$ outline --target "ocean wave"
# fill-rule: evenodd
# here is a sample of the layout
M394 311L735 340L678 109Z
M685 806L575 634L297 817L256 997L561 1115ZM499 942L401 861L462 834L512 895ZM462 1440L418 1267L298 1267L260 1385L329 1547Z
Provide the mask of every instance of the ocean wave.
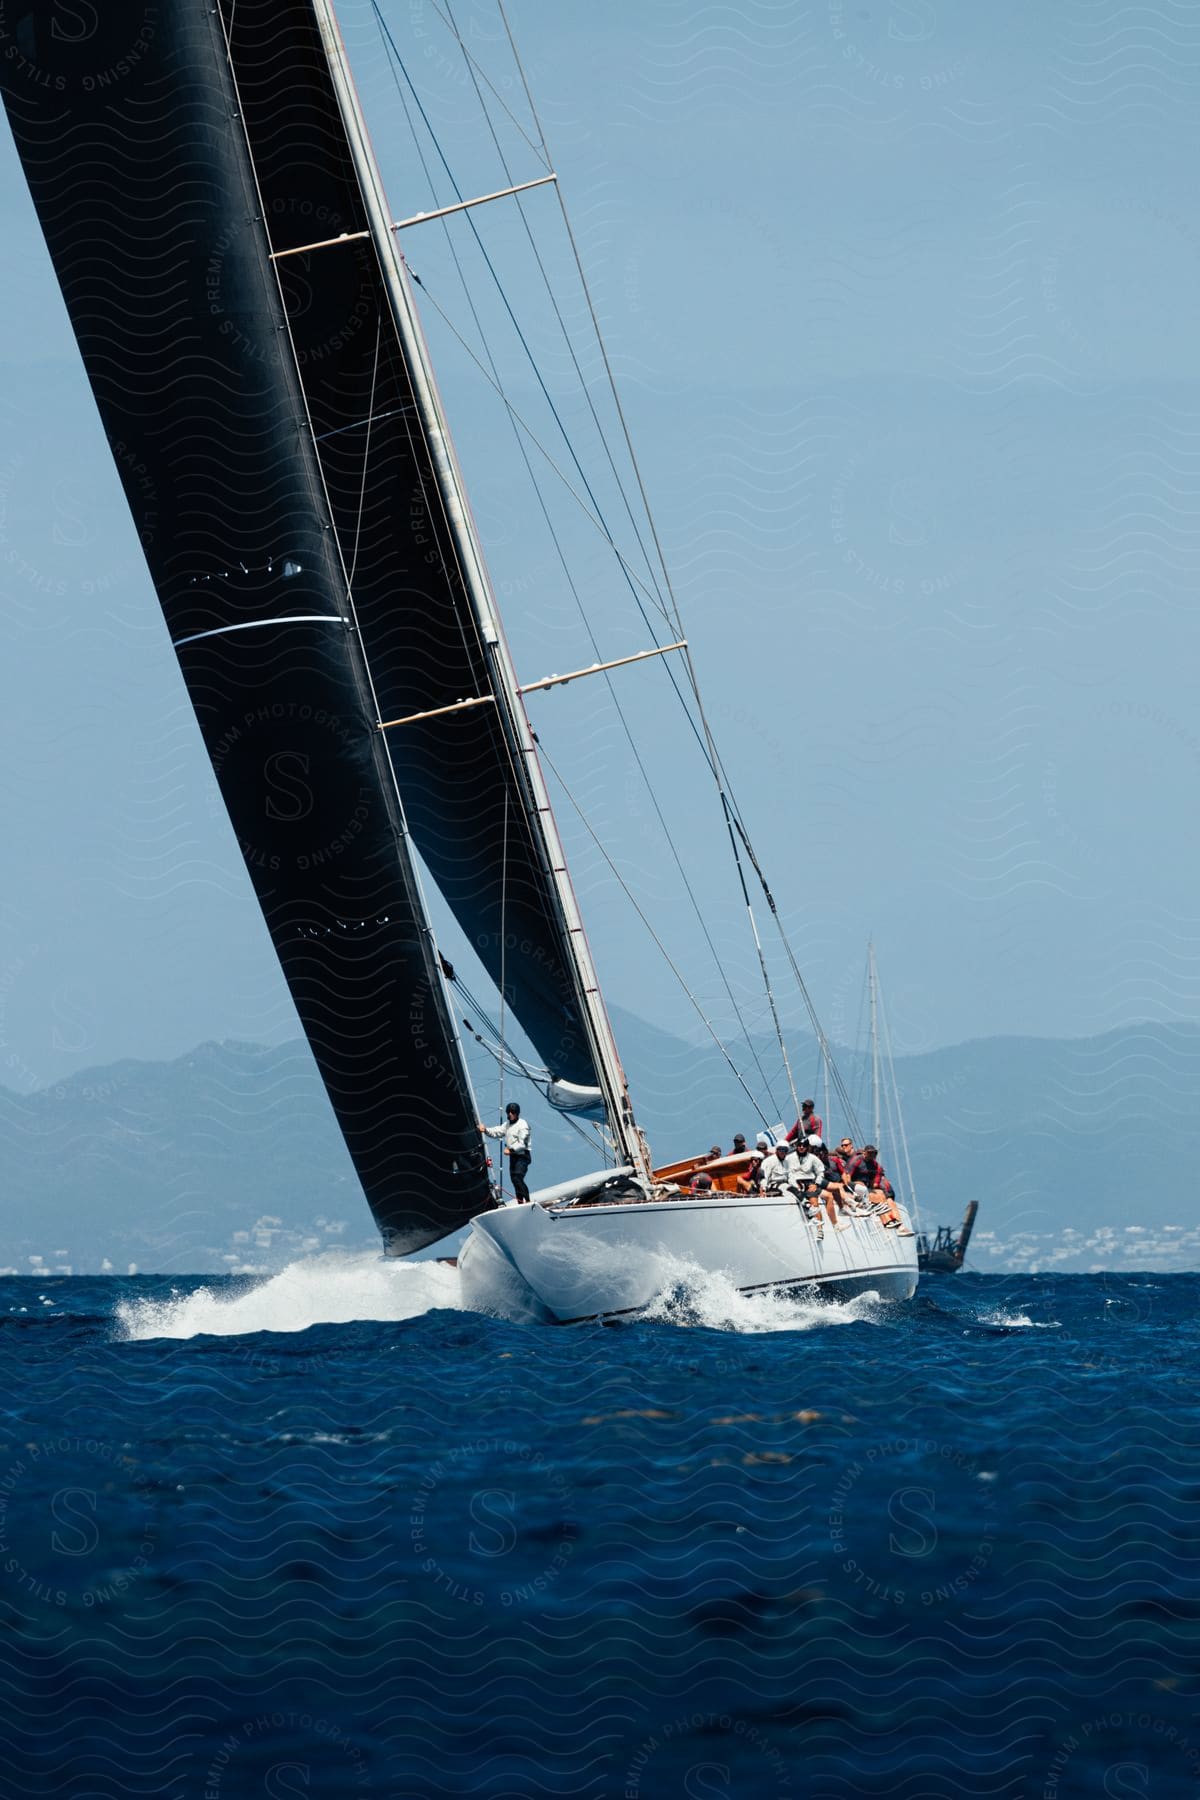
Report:
M458 1276L454 1269L435 1262L411 1263L386 1259L375 1253L350 1254L333 1251L298 1260L253 1288L230 1296L208 1285L163 1299L139 1298L119 1303L115 1313L119 1334L129 1342L166 1338L187 1339L203 1335L226 1337L266 1332L298 1333L320 1324L344 1324L362 1321L403 1322L438 1308L457 1308L460 1304Z

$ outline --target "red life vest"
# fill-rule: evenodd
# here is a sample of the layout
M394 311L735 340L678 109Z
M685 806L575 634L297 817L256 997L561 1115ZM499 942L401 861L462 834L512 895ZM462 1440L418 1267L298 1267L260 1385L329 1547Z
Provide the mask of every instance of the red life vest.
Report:
M892 1191L882 1166L876 1158L870 1166L860 1152L851 1161L845 1172L846 1181L851 1185L860 1181L870 1189L880 1189L889 1195Z

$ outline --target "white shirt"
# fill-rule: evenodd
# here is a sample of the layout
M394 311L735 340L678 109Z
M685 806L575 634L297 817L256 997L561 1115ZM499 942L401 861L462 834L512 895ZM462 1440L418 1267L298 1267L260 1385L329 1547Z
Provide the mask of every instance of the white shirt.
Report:
M530 1127L527 1119L519 1118L511 1123L507 1122L495 1127L484 1127L486 1135L496 1138L503 1138L505 1149L510 1153L529 1153L530 1139Z
M825 1173L825 1166L815 1152L809 1151L798 1162L796 1173L796 1179L802 1183L820 1181L824 1179Z
M794 1153L786 1152L782 1155L777 1150L770 1153L764 1158L760 1172L760 1182L765 1189L778 1189L791 1184L797 1179L800 1166L799 1160Z

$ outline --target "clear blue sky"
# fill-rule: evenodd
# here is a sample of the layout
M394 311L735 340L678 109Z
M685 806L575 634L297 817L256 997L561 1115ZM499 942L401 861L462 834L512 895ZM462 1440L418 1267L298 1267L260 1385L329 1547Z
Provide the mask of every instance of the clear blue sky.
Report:
M511 9L592 280L723 750L819 1003L835 1036L853 1033L866 935L875 932L891 994L897 1050L998 1033L1086 1035L1132 1019L1200 1019L1200 856L1194 828L1200 737L1193 701L1200 564L1200 207L1200 17L1173 0L1132 11L1073 3L745 0L736 8L662 0L609 0L600 8L512 0ZM106 449L8 135L0 176L6 279L0 290L0 772L7 879L0 894L0 1084L26 1089L113 1057L175 1055L210 1036L275 1041L296 1031L289 1004L218 798ZM515 473L513 437L490 396L431 317L430 332L522 675L529 680L593 657ZM530 699L536 729L707 999L724 1006L600 689L583 685ZM716 815L659 671L632 670L621 687L740 989L753 996L753 965ZM603 981L615 1002L687 1035L693 1021L566 808L561 812ZM471 96L432 0L386 6L465 190L500 185L469 118ZM398 215L430 204L365 4L341 9ZM569 524L602 651L642 648L646 633L585 530ZM462 28L514 109L520 101L491 5L461 4ZM437 226L408 237L409 260L459 323L468 322ZM533 306L531 332L557 389L567 390L561 345ZM484 229L521 295L515 235L494 206ZM519 358L509 354L513 397L537 405Z

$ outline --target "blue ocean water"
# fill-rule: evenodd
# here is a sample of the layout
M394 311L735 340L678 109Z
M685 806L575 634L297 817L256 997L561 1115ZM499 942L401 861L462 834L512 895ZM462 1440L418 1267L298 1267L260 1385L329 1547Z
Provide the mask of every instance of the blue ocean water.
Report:
M5 1794L231 1799L250 1795L727 1796L1180 1796L1200 1793L1200 1427L1196 1383L1200 1276L1071 1276L931 1278L909 1306L738 1297L715 1282L668 1297L654 1319L613 1327L519 1328L459 1310L453 1271L326 1256L264 1282L245 1278L4 1280L0 1286L5 1445L0 1491L0 1784Z

